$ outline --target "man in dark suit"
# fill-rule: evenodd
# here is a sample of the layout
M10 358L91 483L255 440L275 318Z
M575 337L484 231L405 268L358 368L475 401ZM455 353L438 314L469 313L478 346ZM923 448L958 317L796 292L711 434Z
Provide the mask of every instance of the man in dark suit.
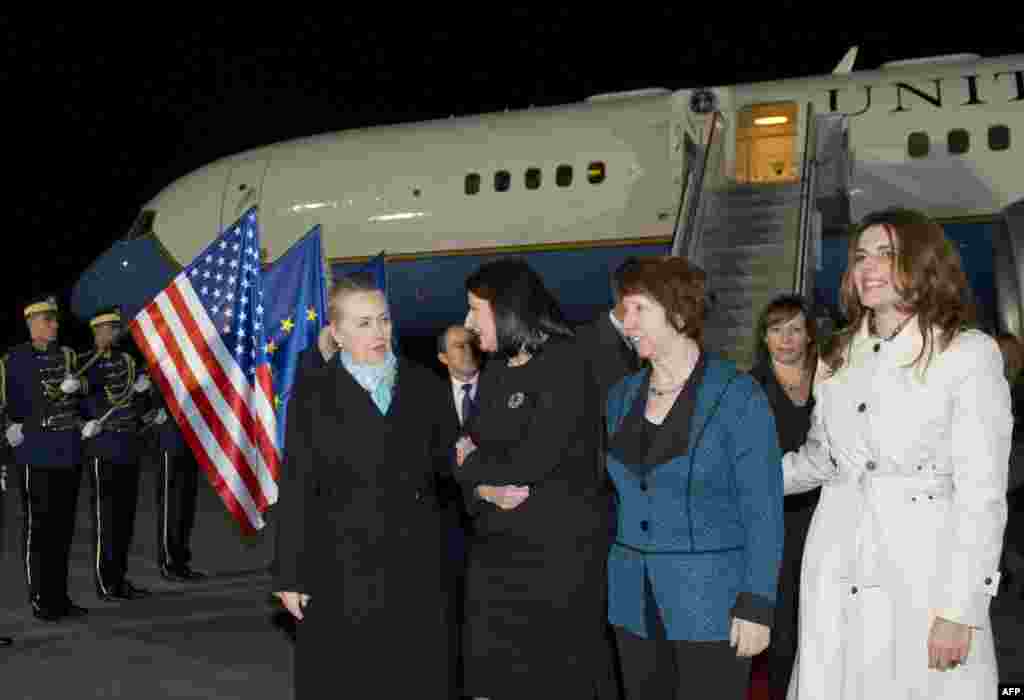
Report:
M455 325L446 329L437 339L437 358L446 369L451 382L444 384L447 388L447 403L450 408L450 429L446 432L451 438L451 464L454 465L454 445L456 440L467 432L477 404L477 393L481 356L472 333L462 325ZM452 626L457 638L462 619L464 579L466 563L466 532L470 519L466 512L460 487L450 475L438 475L438 486L440 501L445 511L445 523L448 533L448 545L449 563L453 585L452 590L456 624ZM456 655L455 677L461 678L460 656ZM461 646L456 639L456 649Z
M470 331L462 326L456 325L448 328L438 339L438 359L446 367L451 383L451 405L460 429L464 429L472 414L476 401L477 381L479 376L480 358Z

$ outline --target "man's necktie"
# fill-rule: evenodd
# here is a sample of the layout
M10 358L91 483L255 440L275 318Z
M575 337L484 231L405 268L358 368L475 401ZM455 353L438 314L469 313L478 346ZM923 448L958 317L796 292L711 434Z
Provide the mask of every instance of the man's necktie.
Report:
M474 408L474 402L472 398L471 393L473 387L473 383L467 383L462 385L462 425L466 426L472 416Z

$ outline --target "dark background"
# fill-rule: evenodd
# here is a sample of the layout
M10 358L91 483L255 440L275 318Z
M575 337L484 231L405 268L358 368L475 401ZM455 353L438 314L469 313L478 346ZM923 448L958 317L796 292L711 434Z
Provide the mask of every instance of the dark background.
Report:
M829 73L852 45L860 45L857 68L876 69L883 61L959 52L995 56L1022 52L1024 29L994 9L975 30L965 28L963 18L973 7L916 3L921 17L897 21L878 4L776 3L769 5L634 11L625 3L614 10L517 10L479 4L451 10L408 9L396 4L354 11L348 6L247 5L232 16L146 4L71 15L55 6L19 16L0 16L0 77L6 125L7 210L11 215L6 236L8 265L0 279L0 349L28 338L20 311L26 298L39 292L56 292L65 309L73 283L95 256L126 232L143 204L171 181L217 158L279 140L344 129L573 102L593 94L650 87L680 88L740 83ZM62 341L79 347L90 341L84 325L66 314Z

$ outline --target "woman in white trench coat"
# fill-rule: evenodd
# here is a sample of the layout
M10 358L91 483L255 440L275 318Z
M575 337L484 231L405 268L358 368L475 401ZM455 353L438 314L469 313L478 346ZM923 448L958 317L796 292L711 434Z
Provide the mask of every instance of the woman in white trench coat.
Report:
M988 605L998 586L998 565L1006 517L1006 484L1012 425L1009 391L996 341L969 326L974 321L971 294L956 251L936 224L914 211L890 210L870 215L854 231L841 293L852 323L837 340L828 363L831 370L817 385L813 425L803 448L784 456L785 494L798 493L822 485L821 496L808 535L803 561L798 659L787 697L791 700L882 700L995 698L998 676Z

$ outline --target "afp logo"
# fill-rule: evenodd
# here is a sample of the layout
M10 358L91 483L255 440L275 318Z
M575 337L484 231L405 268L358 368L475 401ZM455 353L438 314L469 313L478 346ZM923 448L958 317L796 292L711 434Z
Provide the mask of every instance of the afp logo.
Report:
M1024 698L1024 686L1017 684L1010 685L1000 684L999 689L1000 689L999 696L1001 698Z

